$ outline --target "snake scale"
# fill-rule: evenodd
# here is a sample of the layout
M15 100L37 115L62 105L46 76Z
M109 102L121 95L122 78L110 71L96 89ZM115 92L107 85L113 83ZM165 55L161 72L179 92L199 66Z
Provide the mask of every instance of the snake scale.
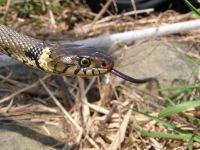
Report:
M53 43L49 41L44 41L33 38L18 32L0 23L0 52L5 54L20 61L29 66L42 70L46 72L68 76L78 75L79 76L96 76L104 74L110 72L122 78L131 82L138 83L143 83L152 80L152 78L140 79L135 79L124 74L118 71L113 68L114 62L111 56L106 52L100 49L86 46L82 45L68 44L62 44L58 42Z

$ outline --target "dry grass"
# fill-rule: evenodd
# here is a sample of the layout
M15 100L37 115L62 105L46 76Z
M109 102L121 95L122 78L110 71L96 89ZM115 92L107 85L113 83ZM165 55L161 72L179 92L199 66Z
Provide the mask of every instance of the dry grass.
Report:
M54 126L62 124L63 128L56 136L60 142L56 145L52 146L52 148L60 147L64 148L78 144L81 149L121 149L125 150L134 149L187 149L188 145L188 141L182 139L178 140L170 138L163 139L158 137L146 137L142 135L143 131L156 131L162 133L174 133L174 130L165 127L157 121L134 110L145 112L152 116L157 116L160 110L164 108L165 98L159 95L153 94L147 91L139 91L136 86L128 86L121 84L116 84L114 76L107 75L103 78L96 78L62 77L47 75L43 73L35 71L28 74L16 74L17 71L6 66L0 69L0 97L0 117L2 125L9 120L13 120L17 122L24 120L39 126L50 136L54 136L48 128L49 125ZM117 32L153 26L158 26L165 23L184 21L194 18L191 14L180 14L171 11L158 14L151 10L138 11L138 13L147 12L149 15L145 17L138 15L135 20L135 11L117 15L102 16L104 13L109 11L107 8L111 1L106 4L98 14L95 14L86 7L78 3L72 3L65 7L59 6L59 14L48 8L43 12L37 13L30 12L29 17L20 16L19 11L13 10L15 3L9 0L4 5L0 7L0 13L3 19L9 26L13 26L19 30L41 38L48 34L50 39L54 39L64 31L62 38L71 37L74 39L100 35L107 33ZM198 126L191 123L180 115L175 115L168 120L182 129L187 128L188 131L195 131ZM166 37L169 40L174 40L185 41L193 43L199 41L199 36L194 31ZM143 96L148 94L154 101L153 103L145 102ZM193 148L200 148L199 142L193 142ZM197 112L191 109L190 113L196 114Z

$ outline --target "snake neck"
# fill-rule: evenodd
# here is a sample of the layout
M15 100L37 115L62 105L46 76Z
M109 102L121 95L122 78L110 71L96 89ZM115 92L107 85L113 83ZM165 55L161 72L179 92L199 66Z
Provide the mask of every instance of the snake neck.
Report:
M49 53L50 53L50 49L45 42L33 38L25 35L14 30L2 24L0 24L0 52L1 52L24 63L32 67L35 67L44 70L48 66L41 60L48 59ZM50 72L49 68L47 71Z

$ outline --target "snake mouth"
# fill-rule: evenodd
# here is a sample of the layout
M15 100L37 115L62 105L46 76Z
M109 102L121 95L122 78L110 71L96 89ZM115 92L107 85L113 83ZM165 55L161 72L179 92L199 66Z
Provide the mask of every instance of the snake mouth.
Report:
M154 80L154 78L150 78L138 79L133 78L118 71L113 68L112 68L110 72L116 76L117 76L125 80L133 83L140 84L148 82Z

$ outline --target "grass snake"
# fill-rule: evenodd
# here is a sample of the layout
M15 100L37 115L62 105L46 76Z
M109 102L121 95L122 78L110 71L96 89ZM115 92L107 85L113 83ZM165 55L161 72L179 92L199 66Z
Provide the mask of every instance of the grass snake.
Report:
M0 52L18 60L29 66L34 67L32 68L37 68L46 72L68 76L74 76L72 75L83 76L96 76L104 74L110 72L122 78L131 82L138 83L143 83L152 80L152 78L139 79L135 79L124 74L118 71L113 68L114 64L113 58L106 51L96 48L82 45L70 44L62 44L58 42L42 41L23 34L16 31L0 23Z

